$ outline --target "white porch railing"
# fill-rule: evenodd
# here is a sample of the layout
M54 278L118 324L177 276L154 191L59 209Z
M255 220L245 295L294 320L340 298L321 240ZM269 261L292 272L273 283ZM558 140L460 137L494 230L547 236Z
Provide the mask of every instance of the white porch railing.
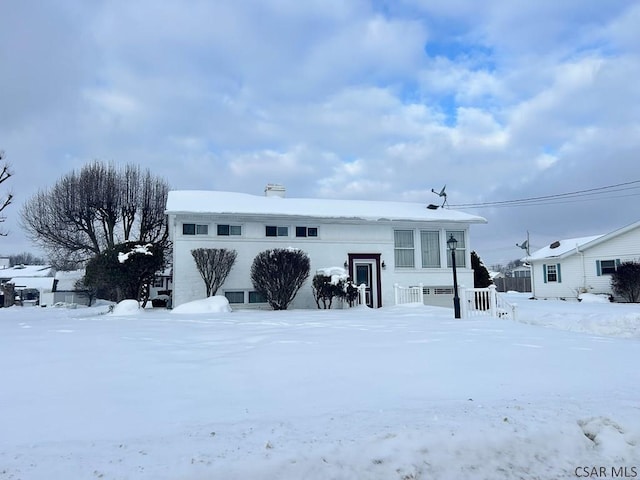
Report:
M496 318L508 318L512 320L516 320L516 305L510 303L502 296L497 293L495 285L492 285L486 288L473 288L461 289L460 295L461 299L461 305L464 318L471 318L481 316L488 316Z
M363 283L357 287L358 289L358 304L361 305L367 305L366 294L366 284Z
M394 284L394 288L395 304L397 305L411 303L424 303L423 296L423 284L419 284L418 286L403 287L398 284Z
M512 320L516 320L516 315L517 305L509 303L506 299L497 292L495 285L492 285L486 288L459 288L459 292L461 307L461 316L464 318L470 318L484 316L499 318L508 318ZM404 287L394 283L395 304L424 303L423 290L424 292L423 284L416 286Z

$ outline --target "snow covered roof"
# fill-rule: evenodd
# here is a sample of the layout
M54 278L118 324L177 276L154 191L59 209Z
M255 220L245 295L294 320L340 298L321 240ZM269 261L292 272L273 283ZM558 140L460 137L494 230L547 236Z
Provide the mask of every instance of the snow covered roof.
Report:
M28 277L46 277L51 275L51 266L45 265L18 265L8 268L0 269L0 277L3 278Z
M17 290L24 289L32 289L47 290L51 291L53 287L54 277L17 277L11 279L10 282L14 284Z
M298 216L339 219L357 219L374 221L385 220L397 220L478 223L487 223L485 218L454 210L439 208L435 210L427 209L425 204L419 203L354 200L328 199L286 198L275 196L262 196L239 193L215 191L182 191L169 191L166 213L170 214L185 213L212 213L216 214Z
M534 252L530 256L525 258L525 261L534 261L547 258L556 258L562 256L567 256L576 253L576 247L583 249L587 249L621 235L635 229L640 228L640 221L638 221L603 235L596 235L592 236L560 240Z
M603 236L603 235L592 236L566 239L560 240L538 250L534 252L528 257L526 257L526 261L533 261L548 258L555 258L571 252L575 252L576 247L579 248Z
M57 291L62 291L75 290L75 283L79 280L84 276L85 272L84 270L75 270L73 271L57 271L55 275L56 280L58 280L57 287L56 286Z

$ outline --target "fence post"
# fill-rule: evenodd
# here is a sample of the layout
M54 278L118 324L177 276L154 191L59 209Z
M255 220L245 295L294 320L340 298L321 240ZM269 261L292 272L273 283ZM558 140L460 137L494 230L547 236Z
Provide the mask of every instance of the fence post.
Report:
M421 281L421 283L419 283L419 287L420 291L419 292L419 296L418 301L422 304L424 305L424 285Z
M398 305L399 303L399 287L398 283L395 283L394 286L394 291L395 305Z
M360 304L363 305L367 306L366 299L366 286L363 282L358 288L359 290Z
M461 311L461 319L468 319L468 291L463 285L459 285L458 290L458 296L460 297Z
M495 318L497 318L497 298L496 287L495 285L491 285L488 287L489 291L489 296L490 308L491 316Z

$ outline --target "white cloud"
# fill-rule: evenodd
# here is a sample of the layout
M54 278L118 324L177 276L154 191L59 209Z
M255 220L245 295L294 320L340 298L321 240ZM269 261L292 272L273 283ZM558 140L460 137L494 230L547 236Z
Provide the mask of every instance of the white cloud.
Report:
M216 188L257 193L269 182L284 182L290 195L402 199L433 202L431 189L447 185L450 203L534 196L546 188L552 194L567 190L568 184L588 187L635 176L640 126L640 66L637 22L640 6L629 0L608 4L589 0L504 2L493 0L481 4L459 0L403 0L398 2L265 0L193 2L186 9L183 2L55 2L0 3L0 14L7 26L0 32L1 88L0 146L19 170L13 178L18 200L90 159L139 163L167 177L176 188ZM515 242L530 225L506 209L489 213L490 228L518 231ZM584 218L569 206L557 212L556 228L569 228ZM621 213L588 217L614 223L634 215ZM530 223L539 218L533 213L525 216Z

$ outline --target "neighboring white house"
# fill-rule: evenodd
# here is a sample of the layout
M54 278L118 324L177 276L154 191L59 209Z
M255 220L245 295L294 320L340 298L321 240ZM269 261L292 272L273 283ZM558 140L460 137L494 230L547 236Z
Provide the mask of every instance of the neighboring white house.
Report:
M621 262L640 260L640 221L606 234L579 238L559 240L533 253L524 260L531 264L532 270L533 295L537 298L577 298L580 293L612 294L610 274L614 272Z
M16 265L16 266L0 269L0 284L8 283L14 285L16 301L26 304L36 304L41 294L51 292L54 285L53 270L51 266L39 265ZM13 304L13 300L9 299L5 301L3 292L3 297L0 306Z
M310 278L295 298L292 308L316 308L311 289L311 279L318 269L330 267L344 267L357 284L367 284L367 303L373 307L394 304L394 284L413 287L423 283L425 303L450 305L453 292L452 283L451 257L446 242L451 234L459 242L456 257L459 284L473 287L473 277L470 259L471 247L469 229L471 224L487 223L484 218L448 209L428 209L425 204L393 202L324 199L285 198L284 187L277 185L268 185L263 196L215 191L170 191L168 197L167 208L170 236L173 243L173 306L205 297L205 288L190 251L196 248L224 248L237 250L236 263L218 293L226 295L234 307L267 307L262 298L253 288L250 278L250 268L257 254L267 249L294 247L307 253L311 262Z

